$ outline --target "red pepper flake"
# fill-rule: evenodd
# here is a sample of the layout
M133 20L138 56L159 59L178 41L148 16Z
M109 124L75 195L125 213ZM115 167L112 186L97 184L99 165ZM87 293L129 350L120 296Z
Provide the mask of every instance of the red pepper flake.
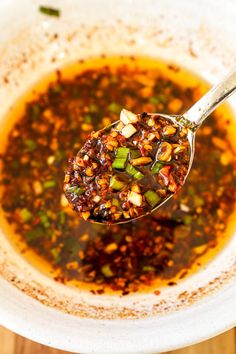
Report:
M170 172L172 168L172 166L170 165L167 165L163 166L159 172L160 174L163 178L163 179L165 186L168 186L169 182L169 178Z
M141 145L140 150L141 154L144 158L146 155L146 151L143 145L142 147Z
M156 290L155 289L154 294L158 296L159 295L161 294L160 290Z

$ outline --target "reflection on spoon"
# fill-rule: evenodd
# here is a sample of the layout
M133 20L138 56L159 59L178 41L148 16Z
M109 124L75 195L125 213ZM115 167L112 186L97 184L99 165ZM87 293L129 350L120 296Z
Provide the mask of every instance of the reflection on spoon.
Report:
M83 147L74 158L70 159L64 182L64 191L70 205L82 218L93 222L110 224L127 222L141 217L157 209L182 187L192 165L194 153L194 142L196 130L208 115L236 89L236 71L234 71L219 84L215 86L182 116L173 116L155 113L143 113L137 115L124 109L121 111L120 120L101 130L90 134Z

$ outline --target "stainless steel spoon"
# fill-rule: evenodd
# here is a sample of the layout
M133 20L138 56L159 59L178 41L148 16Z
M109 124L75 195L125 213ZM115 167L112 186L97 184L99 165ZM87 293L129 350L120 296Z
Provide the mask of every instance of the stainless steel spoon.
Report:
M200 126L211 113L222 103L231 95L236 91L236 69L232 70L220 83L215 85L202 97L185 113L182 115L169 115L165 114L153 113L153 115L158 115L171 120L175 123L180 125L188 129L188 138L191 150L189 168L185 177L185 181L191 169L194 157L195 149L195 139L196 133ZM174 195L174 194L168 197L161 203L155 208L151 211L155 211Z
M187 137L189 142L190 148L190 152L189 165L188 170L184 178L184 182L185 181L191 169L195 151L195 139L196 133L198 129L206 118L226 99L236 90L236 68L227 76L219 84L214 86L196 103L185 113L182 115L171 115L155 113L148 113L148 116L157 116L170 120L175 124L187 129ZM139 218L152 212L156 210L161 206L175 194L171 194L165 198L155 207L149 212L138 216L131 219L113 221L113 223L119 224L128 222ZM107 131L118 124L118 121L111 125L102 129ZM94 222L103 223L96 221Z

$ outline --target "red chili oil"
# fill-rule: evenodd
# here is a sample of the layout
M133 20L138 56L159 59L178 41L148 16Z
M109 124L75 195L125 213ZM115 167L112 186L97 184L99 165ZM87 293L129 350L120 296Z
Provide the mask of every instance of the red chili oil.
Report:
M110 226L93 224L78 219L77 215L69 207L63 193L64 170L69 156L74 156L80 148L91 131L99 129L117 120L122 107L137 112L164 112L180 114L187 110L206 90L206 84L194 76L181 69L149 59L119 58L107 59L103 58L75 65L47 78L22 98L9 115L9 133L5 135L6 143L1 158L1 205L6 223L2 222L12 241L16 246L30 261L57 281L89 290L95 294L114 291L126 294L136 291L155 291L164 285L174 285L212 259L223 246L230 235L229 227L235 208L236 164L234 151L230 141L228 131L234 127L231 118L230 111L224 108L214 115L199 129L194 163L186 184L170 201L153 214L127 224Z

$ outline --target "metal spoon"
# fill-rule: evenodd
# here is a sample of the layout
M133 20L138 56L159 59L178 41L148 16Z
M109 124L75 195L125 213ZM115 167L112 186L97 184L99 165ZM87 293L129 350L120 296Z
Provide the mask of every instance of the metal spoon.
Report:
M188 175L191 168L194 156L195 150L195 138L197 130L206 118L226 99L236 90L236 68L222 81L217 85L213 86L206 94L185 113L182 115L171 115L155 113L148 113L148 116L158 116L171 121L175 124L187 129L187 138L189 142L190 149L189 166L186 174L183 181L185 181ZM137 217L134 217L130 219L113 221L112 223L116 223L119 224L128 222L139 218L147 214L156 210L174 195L172 194L166 197L159 203L150 212L142 214ZM108 131L119 123L117 121L111 125L101 130ZM104 223L105 221L99 222L92 220L89 221L100 223Z
M177 115L157 114L160 116L167 118L180 125L188 129L188 138L191 150L191 154L190 159L189 168L185 177L185 181L191 169L194 157L195 151L195 139L196 133L200 126L211 113L222 103L233 94L236 90L236 69L232 70L220 83L215 85L202 97L186 112L182 115ZM153 211L157 209L174 195L170 195L170 196L157 206ZM152 115L156 115L156 113Z

